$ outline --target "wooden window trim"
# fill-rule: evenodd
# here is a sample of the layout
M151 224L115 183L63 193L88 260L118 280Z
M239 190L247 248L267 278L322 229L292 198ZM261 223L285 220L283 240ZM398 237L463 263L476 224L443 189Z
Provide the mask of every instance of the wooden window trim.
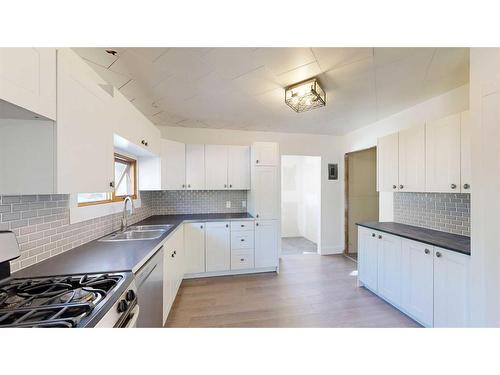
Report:
M134 173L134 189L133 187L134 194L129 196L133 199L138 199L137 188L137 160L117 153L115 152L113 162L113 168L116 161L120 161L125 163L130 164L133 169ZM78 207L82 207L98 205L107 204L115 202L122 202L126 196L117 196L114 191L106 194L108 198L104 200L88 202L84 202L78 203Z

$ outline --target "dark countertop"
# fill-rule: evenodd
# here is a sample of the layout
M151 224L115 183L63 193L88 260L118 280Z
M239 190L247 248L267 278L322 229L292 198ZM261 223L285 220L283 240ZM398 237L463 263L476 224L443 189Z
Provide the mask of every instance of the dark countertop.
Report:
M448 233L440 231L392 222L366 222L362 223L357 223L357 225L395 235L409 239L461 253L466 255L470 255L470 237Z
M149 258L154 255L164 241L168 237L184 222L246 220L253 220L252 216L247 213L237 213L233 214L204 214L182 215L170 215L152 216L133 225L173 224L173 226L160 237L154 240L142 240L115 242L101 242L95 240L26 268L14 273L11 277L35 277L86 273L138 271Z

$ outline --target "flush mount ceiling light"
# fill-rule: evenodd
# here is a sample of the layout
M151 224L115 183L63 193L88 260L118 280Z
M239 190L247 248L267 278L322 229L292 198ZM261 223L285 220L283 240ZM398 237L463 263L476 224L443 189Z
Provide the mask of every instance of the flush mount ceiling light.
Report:
M306 80L290 86L285 89L285 103L297 112L304 112L313 109L325 106L326 104L326 95L324 91L320 86L316 78L311 78L313 79Z

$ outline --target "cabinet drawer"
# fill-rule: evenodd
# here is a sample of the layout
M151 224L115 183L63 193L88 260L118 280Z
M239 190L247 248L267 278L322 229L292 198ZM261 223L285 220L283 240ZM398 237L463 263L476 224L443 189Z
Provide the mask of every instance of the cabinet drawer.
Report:
M253 250L237 250L231 252L231 270L242 269L249 269L254 268L254 254Z
M254 229L255 222L252 220L248 220L246 221L232 221L231 224L231 230L234 231L253 231Z
M231 233L231 249L253 249L254 247L254 232L248 231L235 231Z

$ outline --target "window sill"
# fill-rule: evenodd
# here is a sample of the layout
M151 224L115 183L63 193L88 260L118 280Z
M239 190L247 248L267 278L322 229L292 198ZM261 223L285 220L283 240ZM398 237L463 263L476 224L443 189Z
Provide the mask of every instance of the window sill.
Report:
M114 201L107 203L79 206L77 200L77 194L70 194L70 201L69 205L70 209L70 223L72 224L81 222L117 213L122 212L123 208L123 201ZM134 204L135 208L139 208L143 205L141 205L140 195L137 199L133 199Z

